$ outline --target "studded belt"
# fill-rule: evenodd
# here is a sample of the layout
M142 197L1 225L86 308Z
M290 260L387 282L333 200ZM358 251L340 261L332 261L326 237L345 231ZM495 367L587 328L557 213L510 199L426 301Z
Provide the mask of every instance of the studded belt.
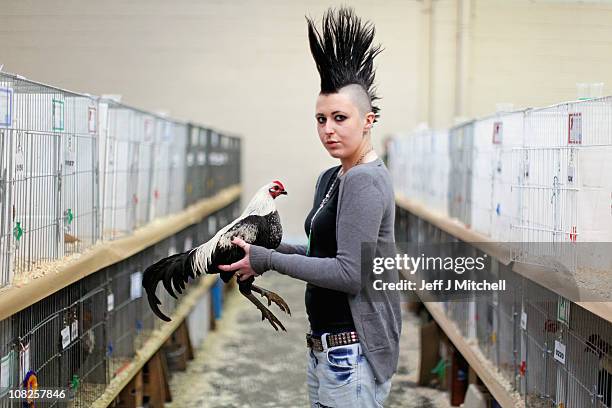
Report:
M322 336L314 336L310 334L306 334L306 339L307 347L311 348L313 351L322 352L329 348L339 346L354 344L359 342L358 334L354 331L349 332L345 332L334 334L325 334Z

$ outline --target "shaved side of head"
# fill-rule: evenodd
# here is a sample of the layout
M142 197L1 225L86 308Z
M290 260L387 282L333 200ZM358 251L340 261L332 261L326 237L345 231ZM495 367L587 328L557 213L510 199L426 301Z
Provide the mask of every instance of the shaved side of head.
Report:
M369 95L365 89L361 85L357 84L350 84L339 89L339 93L347 95L350 99L357 107L362 117L369 113L373 111L372 106Z

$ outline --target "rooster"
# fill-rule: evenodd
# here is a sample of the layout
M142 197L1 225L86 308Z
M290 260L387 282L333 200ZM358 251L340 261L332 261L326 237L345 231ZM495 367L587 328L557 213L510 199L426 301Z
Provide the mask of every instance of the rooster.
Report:
M175 291L181 294L190 278L194 279L198 275L219 273L222 280L226 283L230 281L235 272L220 271L216 265L230 264L244 258L244 250L231 242L234 237L239 237L248 243L272 249L279 246L282 236L282 228L279 215L276 208L274 199L280 195L287 195L286 191L281 181L273 181L258 190L241 215L235 220L220 230L207 242L186 252L167 257L150 266L144 271L142 285L146 291L149 304L153 312L164 321L170 321L169 317L162 313L158 306L161 302L154 292L160 280L170 295L176 298ZM273 301L283 311L290 314L290 309L284 300L277 294L253 284L254 277L242 281L238 280L239 291L262 312L262 320L267 319L277 331L279 326L283 331L287 331L277 317L253 295L253 291L267 298L269 307Z

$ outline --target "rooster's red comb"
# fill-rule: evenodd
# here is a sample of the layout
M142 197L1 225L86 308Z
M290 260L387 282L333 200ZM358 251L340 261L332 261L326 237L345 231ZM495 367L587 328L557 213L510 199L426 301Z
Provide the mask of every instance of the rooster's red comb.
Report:
M274 180L273 183L274 184L278 185L283 191L285 189L283 184L279 181L278 180Z

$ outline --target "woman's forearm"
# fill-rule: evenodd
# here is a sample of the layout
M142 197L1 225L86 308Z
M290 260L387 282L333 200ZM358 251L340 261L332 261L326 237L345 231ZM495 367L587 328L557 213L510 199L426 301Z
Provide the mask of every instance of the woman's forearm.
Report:
M374 245L362 245L362 243L376 243L383 214L383 205L380 192L373 184L372 179L367 177L346 179L347 184L339 215L337 233L337 253L335 258L321 258L311 257L295 254L287 254L252 245L250 253L250 262L253 269L259 274L271 269L287 275L319 286L352 294L357 294L361 289L361 261L363 256L366 260L374 257Z
M285 254L291 254L306 255L306 251L307 247L306 245L295 245L289 244L285 242L281 242L281 243L275 250L280 253Z

